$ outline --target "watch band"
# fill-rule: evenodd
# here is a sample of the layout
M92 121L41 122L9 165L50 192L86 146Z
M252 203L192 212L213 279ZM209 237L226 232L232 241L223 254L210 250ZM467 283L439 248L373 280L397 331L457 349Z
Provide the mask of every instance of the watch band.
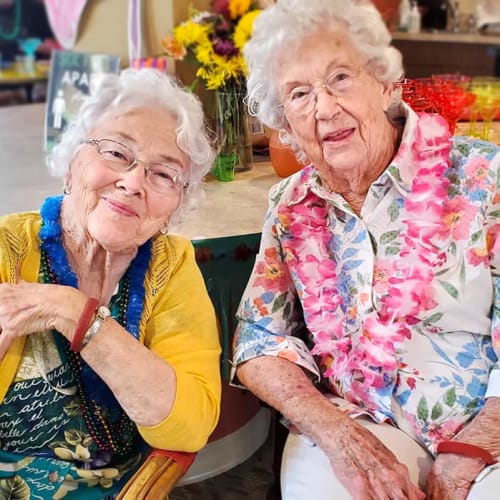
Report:
M451 453L480 459L488 465L496 464L497 462L496 458L487 450L479 446L469 443L457 441L441 441L437 446L437 453Z
M101 304L97 309L95 318L86 332L82 340L82 348L86 346L90 341L98 332L102 326L102 325L111 315L109 308Z
M83 310L81 314L70 345L70 349L75 352L79 352L83 346L83 339L95 315L96 308L99 303L97 299L93 298L88 298Z

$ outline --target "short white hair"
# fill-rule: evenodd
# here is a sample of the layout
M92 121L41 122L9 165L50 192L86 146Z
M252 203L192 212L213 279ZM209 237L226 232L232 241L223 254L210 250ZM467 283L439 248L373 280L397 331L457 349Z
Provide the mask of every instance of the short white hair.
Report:
M179 224L188 212L197 207L203 197L203 179L210 169L215 156L201 104L198 98L171 77L155 69L145 68L141 69L125 69L118 75L108 74L97 80L96 86L82 104L77 115L62 134L59 141L45 159L52 176L65 177L78 148L89 132L109 110L129 110L144 107L162 108L177 120L176 138L178 147L189 156L188 179L189 185L184 192L179 206L170 219L172 225Z
M293 58L293 47L306 36L313 33L321 27L340 22L348 28L354 44L372 63L374 77L382 83L388 85L398 81L403 76L403 70L401 53L391 45L391 37L379 12L373 4L368 0L277 0L276 4L263 11L255 21L251 38L244 48L244 55L250 72L247 83L248 105L251 113L258 117L263 124L275 129L285 129L286 120L277 87L278 61L286 54ZM398 93L394 98L398 101Z

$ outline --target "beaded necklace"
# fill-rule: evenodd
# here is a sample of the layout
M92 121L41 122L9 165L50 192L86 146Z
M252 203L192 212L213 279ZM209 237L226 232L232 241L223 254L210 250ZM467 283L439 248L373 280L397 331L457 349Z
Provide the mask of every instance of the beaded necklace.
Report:
M0 25L0 39L8 41L15 40L18 36L20 31L21 23L21 0L14 0L14 17L12 30L10 33L6 33Z
M82 358L80 354L71 351L69 342L61 335L56 333L54 337L58 346L68 361L78 383L82 414L90 434L100 451L112 452L118 457L125 457L138 443L139 436L135 425L121 408L112 392L102 380ZM70 267L62 241L62 229L60 223L61 196L47 198L41 208L42 225L39 234L41 242L41 272L44 282L61 284L78 288L78 279ZM118 292L111 301L110 308L112 315L134 338L138 339L145 293L144 280L149 264L152 244L148 241L140 247L137 254L120 283Z

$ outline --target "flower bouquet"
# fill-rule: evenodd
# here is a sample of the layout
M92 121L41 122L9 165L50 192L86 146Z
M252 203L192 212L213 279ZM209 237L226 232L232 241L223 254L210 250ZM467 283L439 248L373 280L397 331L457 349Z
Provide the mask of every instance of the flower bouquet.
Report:
M166 54L177 60L183 60L191 62L197 66L196 78L190 88L194 89L200 80L207 89L215 91L215 126L217 134L218 153L213 173L220 180L232 180L235 170L245 170L251 167L252 155L252 147L247 130L246 115L246 107L243 101L246 90L246 79L247 69L242 53L243 48L251 35L254 21L261 11L251 0L213 0L211 4L212 12L191 9L187 20L175 27L172 35L165 36L161 42Z

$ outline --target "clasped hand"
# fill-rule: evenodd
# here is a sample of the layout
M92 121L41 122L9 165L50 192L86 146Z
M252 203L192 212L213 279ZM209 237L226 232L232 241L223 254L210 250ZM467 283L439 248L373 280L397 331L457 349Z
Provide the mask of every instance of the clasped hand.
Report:
M29 283L22 280L15 284L0 283L0 362L15 339L35 333L56 329L70 340L81 310L85 302L85 295L73 288L60 285Z

